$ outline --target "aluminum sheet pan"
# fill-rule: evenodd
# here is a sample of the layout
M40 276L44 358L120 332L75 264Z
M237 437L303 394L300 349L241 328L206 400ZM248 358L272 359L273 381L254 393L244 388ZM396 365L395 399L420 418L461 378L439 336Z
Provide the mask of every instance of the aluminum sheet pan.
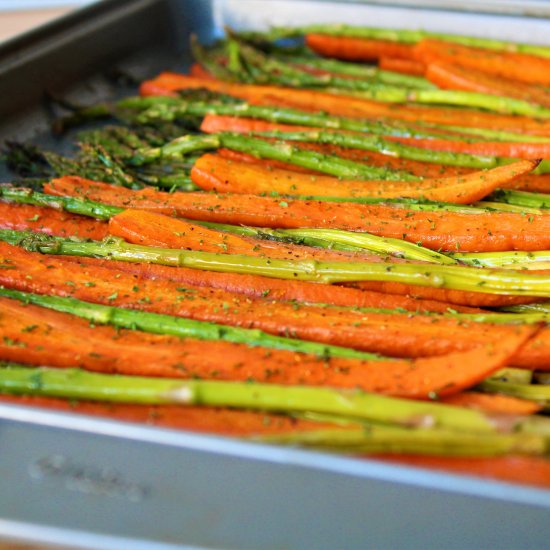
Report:
M550 491L332 455L248 443L11 405L0 404L0 537L85 548L225 548L229 549L444 548L546 548L550 539ZM550 21L529 17L492 16L361 3L272 0L172 0L113 0L100 3L0 47L0 139L34 137L37 142L63 150L70 146L48 133L52 105L43 99L49 94L84 102L113 97L129 91L112 77L121 72L144 78L166 68L183 69L190 61L188 38L193 31L205 40L217 35L225 22L239 28L263 28L274 23L334 21L430 29L543 42L550 37ZM6 182L11 175L4 172L0 177Z

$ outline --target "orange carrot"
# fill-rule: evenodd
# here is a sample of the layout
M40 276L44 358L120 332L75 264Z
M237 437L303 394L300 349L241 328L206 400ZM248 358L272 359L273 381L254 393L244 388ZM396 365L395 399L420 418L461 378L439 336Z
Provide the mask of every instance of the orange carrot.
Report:
M536 301L534 297L497 295L480 292L472 292L432 287L425 287L410 285L398 282L372 281L359 282L345 284L349 287L394 295L406 295L418 299L436 300L456 304L467 305L473 307L487 308L530 303Z
M224 380L251 380L280 384L325 385L346 388L360 388L364 390L397 396L427 399L435 394L445 396L454 394L479 382L504 365L515 352L533 333L533 327L523 327L503 339L466 352L412 360L365 361L346 359L330 359L278 350L270 350L217 341L208 341L208 353L204 353L205 345L203 341L152 335L135 331L117 330L109 326L91 327L88 322L70 315L0 298L0 358L4 360L57 367L78 367L101 372L181 378L197 377Z
M550 361L546 359L548 351L550 353L550 328L544 328L537 336L536 340L528 344L522 349L521 354L516 355L511 364L517 367L546 371L550 371Z
M413 59L413 46L393 41L357 38L342 36L335 36L323 34L306 34L305 39L306 45L315 52L323 56L352 61L369 61L376 60L383 56L402 59Z
M263 435L328 428L334 429L336 425L305 420L277 414L232 409L197 406L167 405L148 406L142 405L69 400L45 397L0 395L0 402L58 410L67 412L112 418L120 421L146 424L160 427L230 436L246 436Z
M550 85L550 60L533 55L489 50L489 49L471 47L432 39L426 39L421 41L414 46L414 55L416 59L426 64L441 61L456 64L465 68L480 71L508 79L534 84Z
M384 461L416 467L440 470L462 475L472 476L490 479L496 479L512 483L525 484L540 487L550 487L550 461L545 458L522 456L490 457L449 457L406 455L370 455L374 458L378 458Z
M475 142L429 138L413 138L388 136L386 139L425 149L482 155L518 158L526 159L543 158L550 158L550 143L509 142L497 141L483 141Z
M238 254L288 260L303 259L315 259L321 261L353 261L354 259L374 262L383 261L384 257L368 253L360 254L312 247L246 237L203 227L199 225L153 212L129 209L111 218L109 225L110 234L121 237L131 243L170 248L177 248L217 253Z
M466 69L457 65L448 63L430 63L426 70L426 77L440 88L469 91L504 96L512 97L550 107L550 94L542 89L532 85L509 80L472 69Z
M235 96L257 105L274 105L292 107L309 111L322 111L336 115L362 118L407 120L413 123L420 120L436 124L497 129L518 133L527 133L546 136L550 135L550 122L536 120L526 117L494 114L471 110L451 108L403 105L397 105L315 91L271 86L264 86L230 83L217 80L197 78L175 73L164 72L153 80L146 81L141 84L140 91L141 95L173 95L177 90L202 88Z
M215 133L227 131L242 133L255 132L266 132L274 130L294 132L295 131L308 131L313 129L311 127L269 122L267 121L234 116L207 114L203 119L200 130L206 133Z
M406 74L420 76L424 76L426 68L424 64L413 59L408 59L383 55L379 57L378 64L381 69Z
M86 301L184 317L198 320L259 329L272 334L289 335L308 340L350 347L383 354L404 357L440 356L454 352L460 352L483 346L487 342L513 337L517 332L517 326L494 325L482 323L468 324L455 319L405 314L365 313L352 309L328 308L312 305L272 301L268 299L251 300L221 290L187 286L182 288L174 282L141 280L119 271L115 278L112 271L92 265L82 266L76 262L60 261L56 258L43 259L40 255L16 250L9 257L10 270L0 270L0 284L22 291L72 297ZM549 359L540 354L540 361Z
M215 79L215 77L208 72L203 66L198 63L193 63L195 64L192 64L189 71L189 75L198 78L211 79Z
M525 216L515 213L491 212L473 215L453 212L420 212L386 206L299 200L282 201L276 198L242 194L236 195L219 195L208 193L167 193L152 189L134 190L91 181L76 177L62 177L45 184L44 189L51 194L84 197L117 206L143 209L196 220L277 228L328 227L356 231L366 231L378 235L404 239L436 250L461 251L542 250L550 247L550 215Z
M283 195L317 195L335 197L422 197L427 199L466 204L479 200L489 194L495 189L530 171L537 165L536 161L523 161L489 170L456 177L429 179L413 182L347 180L325 175L306 175L279 168L269 169L263 166L231 161L218 155L205 154L196 161L191 172L192 181L204 190L226 193L266 194L274 191Z
M51 208L28 205L15 205L0 202L0 229L23 230L31 230L62 237L69 236L99 240L103 239L107 234L107 224L86 217L68 213Z
M472 391L458 393L443 400L445 404L477 409L485 412L510 415L528 415L538 413L543 407L535 402L504 395L494 394L488 394Z

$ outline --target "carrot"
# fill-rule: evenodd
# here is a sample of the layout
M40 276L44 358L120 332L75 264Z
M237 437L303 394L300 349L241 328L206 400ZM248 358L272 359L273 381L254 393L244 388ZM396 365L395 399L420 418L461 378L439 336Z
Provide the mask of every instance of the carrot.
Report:
M364 390L397 396L427 399L435 394L443 396L451 395L479 382L504 365L510 357L533 333L533 328L524 327L502 340L465 352L413 360L364 361L348 359L326 359L279 350L264 350L226 342L209 341L206 355L204 342L190 339L182 339L146 334L136 331L116 330L107 326L91 327L88 322L70 315L6 299L0 297L0 358L4 360L57 367L77 367L100 372L182 378L197 377L224 380L253 380L278 384L325 385L344 388L360 388Z
M252 436L327 428L334 429L335 425L305 420L282 415L224 408L197 406L168 405L148 406L143 405L81 401L76 402L63 399L34 396L22 396L0 395L0 402L28 406L52 409L74 413L113 418L120 421L146 424L160 427L230 436Z
M440 212L420 212L386 206L301 200L282 200L275 198L243 194L235 195L219 195L207 193L167 193L152 189L134 190L117 187L76 177L65 177L52 180L43 187L50 194L84 197L111 205L149 210L196 220L277 228L326 227L356 231L367 231L377 235L404 239L437 250L457 251L542 250L550 248L550 216L540 215L527 217L516 213L491 212L475 215L475 225L471 223L474 219L471 214Z
M550 60L533 55L489 50L489 49L471 47L432 39L426 39L421 41L414 46L414 58L426 64L442 61L459 65L467 69L471 69L512 80L533 84L550 85Z
M306 175L279 168L268 169L262 166L230 161L218 155L205 154L196 161L191 172L192 181L204 190L226 193L266 194L274 191L283 195L317 195L338 197L423 197L427 199L466 204L479 200L489 194L495 189L530 171L537 165L537 161L525 161L463 176L422 180L415 182L401 182L379 181L347 180L325 175Z
M378 64L381 69L396 72L412 75L424 76L426 68L424 64L416 60L383 55L378 58Z
M550 107L550 94L542 89L532 85L509 80L472 69L467 69L455 64L437 62L428 64L426 71L426 77L440 88L469 91L504 96L512 97Z
M16 250L9 257L10 270L0 270L0 283L9 288L41 294L69 296L85 301L184 317L198 320L257 329L284 336L290 334L298 338L359 349L388 355L404 357L438 356L482 347L486 342L504 340L515 335L519 327L481 323L469 324L454 319L404 314L363 313L355 310L276 302L266 299L252 300L219 290L188 286L183 288L174 282L140 280L121 272L114 278L112 271L92 265L84 267L76 262L60 261L56 258L42 258L39 254L21 253ZM549 359L541 354L540 360Z
M210 73L199 63L193 63L190 68L189 73L190 76L198 78L211 79L215 79L215 77Z
M129 209L111 218L109 225L110 234L121 237L131 243L170 248L177 248L217 253L238 254L289 260L298 259L315 259L321 261L351 261L355 259L367 261L384 261L379 255L367 253L361 254L310 247L240 236L203 227L199 225L153 212Z
M475 142L429 138L413 138L388 136L387 139L401 143L425 149L473 154L527 159L542 158L550 158L550 143L507 142L501 141L481 141Z
M72 214L51 208L28 205L15 205L0 202L0 229L31 230L62 237L69 236L75 236L97 240L103 239L107 234L107 224L82 216Z
M312 129L311 127L269 122L262 120L241 117L222 115L208 114L203 119L200 130L206 133L216 133L225 131L242 133L255 132L266 132L274 130L285 131L308 131Z
M496 394L488 394L472 391L458 393L445 399L444 398L443 402L450 405L472 408L486 412L491 413L510 415L528 415L538 413L542 408L542 406L534 402L509 396Z
M369 152L357 149L349 149L333 145L312 143L296 143L295 146L304 149L334 155L375 166L407 171L415 175L426 178L434 178L472 173L474 170L468 168L449 166L398 158L374 152ZM203 119L201 130L207 133L214 133L227 131L240 133L276 131L294 131L311 130L311 128L266 122L254 119L216 115L208 115ZM289 169L300 173L319 174L317 172L279 161L272 161L225 149L219 149L217 153L227 159L253 163L268 167ZM503 185L503 186L535 192L550 192L550 174L535 175L526 173ZM416 145L416 141L411 144Z
M396 295L406 295L417 299L436 300L453 304L464 305L483 308L500 307L534 302L537 299L530 297L508 295L510 296L489 294L481 292L472 292L432 287L424 287L411 285L398 282L372 281L361 281L363 282L349 283L346 286L367 291L371 291Z
M336 115L360 118L405 120L415 122L420 120L436 124L497 129L518 133L527 133L546 136L550 135L550 122L536 120L526 117L495 114L463 109L389 104L385 103L316 91L270 86L264 86L232 83L209 79L202 79L175 73L164 72L154 79L142 83L140 89L141 95L174 95L177 90L202 88L235 96L257 105L274 105L292 107L309 111L322 111Z
M321 34L306 34L305 39L306 45L315 52L323 56L352 61L369 61L376 60L383 56L387 56L402 59L413 59L413 46L393 41L357 38L344 36L336 36Z
M371 455L372 458L377 458L389 462L422 468L441 470L461 475L465 475L491 479L496 479L512 483L532 485L538 487L550 487L550 461L545 458L521 456L491 457L471 457L467 458L459 457L423 456L414 455Z
M550 361L546 359L548 351L550 353L550 328L544 328L537 336L536 340L530 343L523 348L521 353L515 357L512 362L513 366L530 369L534 369L546 371L550 371Z

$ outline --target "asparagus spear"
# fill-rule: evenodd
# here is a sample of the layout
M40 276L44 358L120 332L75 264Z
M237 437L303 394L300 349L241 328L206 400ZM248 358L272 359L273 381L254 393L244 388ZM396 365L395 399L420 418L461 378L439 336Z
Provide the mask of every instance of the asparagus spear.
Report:
M406 259L453 265L458 262L444 254L428 249L417 244L397 239L381 237L367 233L360 233L348 231L312 228L290 229L281 229L275 230L267 228L257 228L246 226L236 226L211 222L198 222L203 226L240 235L279 240L283 242L290 242L310 246L354 252L361 252L366 250L384 256L390 255Z
M395 426L387 426L370 424L363 427L342 429L317 429L306 431L282 433L258 436L253 439L260 442L302 446L334 451L358 453L385 453L475 457L482 456L498 456L508 454L518 454L537 455L546 453L546 438L542 435L529 433L507 434L464 434L448 430L434 429L411 429Z
M462 263L473 266L515 269L546 269L550 268L550 251L537 251L533 252L519 251L506 251L504 252L459 253L449 253L448 256Z
M541 209L545 209L550 208L550 194L536 193L506 189L497 189L489 198L490 200L523 207Z
M550 314L550 301L546 301L537 303L525 304L512 306L508 306L500 308L500 311L503 311L518 314L540 313L545 314Z
M550 408L550 386L543 384L524 384L512 383L492 378L488 378L479 385L480 389L488 393L497 393L534 401L544 406L545 410Z
M550 119L550 109L524 100L489 94L456 90L446 90L438 89L434 90L418 89L410 90L399 88L382 87L362 90L352 89L348 86L344 87L339 82L337 87L331 87L327 90L338 93L380 101L392 103L411 103L445 105L457 107L480 109L497 113L532 117L542 119Z
M146 262L179 267L186 267L219 272L253 274L293 280L305 280L332 283L370 280L403 282L407 284L509 295L550 296L550 276L513 271L482 269L450 265L355 262L331 262L278 260L266 258L149 247L127 243L119 239L109 238L101 242L86 242L59 238L33 232L6 230L0 230L0 239L15 245L19 245L29 250L49 254L107 258L132 262Z
M34 294L7 289L0 287L0 296L11 298L78 316L98 324L107 324L122 328L141 330L147 332L208 340L219 340L243 344L254 347L256 346L287 350L300 353L307 353L327 358L336 357L364 360L379 360L386 359L377 354L362 352L349 348L322 344L291 338L272 335L256 329L248 329L160 314L129 310L122 308L91 303L72 298Z
M458 263L453 258L413 243L397 239L380 237L366 233L361 233L337 230L300 228L296 229L278 230L282 234L303 239L304 244L312 246L321 246L325 248L333 248L333 243L351 245L361 250L366 250L383 255L392 255L412 260L424 261L434 263L452 265Z
M500 202L487 201L479 201L473 204L477 207L482 208L488 211L516 212L518 213L538 215L543 214L543 209L522 206L509 204Z
M293 54L290 56L283 56L279 55L279 59L283 61L287 61L300 66L304 66L344 75L371 80L385 84L400 86L416 89L434 89L436 86L423 77L414 76L380 69L376 67L363 64L347 62L334 59L318 57L313 55L305 56L298 56Z
M32 368L4 363L0 368L0 392L6 393L40 395L79 399L142 404L169 404L219 406L290 413L303 412L321 412L326 420L337 423L340 417L346 424L347 428L270 437L257 437L257 441L276 443L290 443L351 452L414 452L428 454L492 456L509 453L542 454L547 450L547 436L544 423L539 428L534 421L530 430L520 429L530 420L518 418L510 424L521 433L499 433L502 427L488 415L469 409L438 404L392 398L359 392L310 387L269 385L265 384L192 380L183 382L170 379L98 374L75 369ZM369 422L360 427L351 422Z
M389 170L385 168L374 167L338 157L334 155L326 155L312 151L301 150L282 141L274 143L260 139L239 134L224 133L213 135L199 136L187 135L176 139L161 147L138 150L135 156L130 160L131 164L140 166L160 159L173 158L177 159L191 151L220 148L225 147L235 150L252 154L256 157L279 160L339 177L351 178L415 181L420 178L406 172Z
M0 198L20 204L29 204L39 206L44 206L90 217L100 220L107 220L124 210L123 208L107 205L89 200L69 197L62 197L40 193L29 188L19 188L6 185L0 185Z
M478 156L462 153L455 153L444 151L434 151L390 141L375 135L361 135L323 131L299 132L290 132L272 131L270 132L257 132L259 136L275 138L291 141L336 145L341 147L358 149L376 152L390 156L409 160L480 169L491 168L509 162L509 159L487 156Z
M385 40L414 44L425 38L435 38L468 46L513 52L527 53L544 57L550 57L550 47L531 44L524 44L485 38L467 36L418 30L396 29L365 27L354 26L343 24L312 24L312 25L293 27L275 27L264 33L252 32L240 34L246 39L255 39L275 41L285 38L301 37L306 34L315 33Z
M483 434L491 434L498 430L491 417L478 411L431 402L416 401L389 397L352 390L345 391L318 387L284 386L269 384L192 380L183 381L173 379L101 374L75 369L32 368L4 363L4 367L0 369L0 392L7 393L41 395L80 399L146 404L171 404L217 406L291 412L318 412L342 417L346 419L365 420L409 427L423 426Z
M34 192L28 188L20 188L7 185L0 185L0 196L6 200L17 203L33 204L41 206L52 206L56 208L62 208L73 213L95 217L99 219L107 219L122 210L117 207L109 206L85 199L67 198L67 207L65 208L65 198L61 197ZM410 210L429 211L444 211L477 214L485 213L486 209L464 205L459 205L419 199L411 199L357 198L296 196L298 198L312 200L323 200L333 202L354 202L364 204L384 204L399 208L405 208Z

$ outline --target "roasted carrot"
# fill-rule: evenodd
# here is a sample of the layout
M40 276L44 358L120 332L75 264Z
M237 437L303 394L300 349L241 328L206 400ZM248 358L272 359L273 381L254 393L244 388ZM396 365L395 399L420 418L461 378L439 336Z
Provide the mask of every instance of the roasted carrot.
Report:
M112 418L119 421L141 423L161 427L229 436L246 436L261 435L327 428L334 429L335 425L310 421L282 415L224 408L198 406L166 405L151 406L128 404L79 401L33 396L0 395L0 402L51 409L75 413Z
M219 195L208 193L166 193L149 188L137 191L74 177L66 177L53 180L43 186L49 194L84 197L117 206L143 209L198 220L276 228L327 227L358 231L367 231L377 235L404 239L436 250L461 251L538 250L550 249L550 215L525 216L515 213L491 212L473 215L460 213L438 212L418 212L378 205L368 205L301 200L288 200L244 194L234 195Z
M453 140L430 138L417 138L395 137L387 137L387 139L421 148L434 150L456 152L480 155L529 159L540 158L550 158L550 143L509 142L499 141L480 141L476 142Z
M323 56L352 61L369 61L376 60L383 56L402 59L412 59L414 54L412 45L386 40L366 39L343 36L335 36L323 34L306 34L305 39L306 45L315 52Z
M240 133L257 132L266 132L274 130L285 131L307 131L312 129L311 127L269 122L263 120L240 117L233 116L209 114L204 117L200 128L202 132L209 133L215 133L227 131Z
M531 297L507 295L509 296L489 294L481 292L472 292L432 287L423 287L396 282L374 281L362 281L364 282L350 283L346 285L353 288L395 295L405 295L418 299L437 300L453 304L466 305L473 307L487 308L526 303L530 303L536 300Z
M414 46L414 55L416 59L426 64L442 61L459 65L468 69L472 69L513 80L534 84L550 86L550 60L533 55L498 51L455 44L433 39L424 39Z
M550 94L541 88L531 85L506 79L472 69L466 69L456 64L444 63L430 63L426 69L426 77L440 88L469 91L497 95L512 97L550 107Z
M123 273L113 277L113 271L91 265L84 267L75 262L60 261L56 258L43 259L40 255L16 251L8 258L11 270L0 270L0 283L9 288L30 292L74 297L86 301L190 318L198 320L259 329L265 332L284 336L290 334L302 339L344 346L387 355L405 357L438 356L483 346L485 342L506 339L516 334L518 327L480 323L471 324L453 319L401 314L364 313L355 310L276 302L267 299L251 300L223 291L197 287L182 287L173 282L140 280ZM540 353L539 360L543 361L545 356Z
M351 261L355 259L366 261L384 261L381 256L367 253L361 254L317 248L240 236L203 227L199 225L153 212L129 209L111 218L109 225L110 234L121 237L130 242L137 244L220 253L237 254L283 259L316 259L320 261Z
M396 57L392 57L385 55L381 55L378 60L378 65L381 69L391 71L412 75L424 76L426 68L424 64L416 60Z
M51 208L28 205L16 205L0 202L0 229L31 230L62 237L69 236L75 236L97 240L103 239L107 234L107 224L82 216L72 214Z
M548 352L550 352L550 328L545 328L539 332L535 341L526 345L522 350L521 354L518 354L513 360L511 364L514 366L530 369L534 369L546 371L550 371L550 361L546 358Z
M531 171L536 165L537 161L525 161L463 176L432 179L410 182L343 180L339 178L323 175L313 176L276 168L268 169L262 166L230 161L218 155L206 154L196 161L191 172L192 181L204 190L225 193L264 194L274 191L283 195L292 195L342 197L422 197L427 199L466 204L482 199L496 189Z
M214 78L203 66L198 63L193 63L190 68L189 71L189 75L198 78L210 79L214 79Z
M286 106L311 111L323 111L336 115L362 118L407 120L413 122L420 120L436 124L497 129L518 133L527 133L550 136L550 122L535 120L531 118L518 116L500 115L471 110L440 107L410 106L397 105L315 91L271 86L264 86L230 83L217 80L197 78L175 73L164 72L155 79L141 83L140 91L141 95L173 95L178 90L203 88L239 97L253 104Z
M542 406L534 402L509 396L496 394L488 394L472 391L458 393L443 400L444 403L458 406L472 408L490 413L494 413L508 415L527 415L536 413L542 409Z
M521 456L491 457L473 457L467 458L457 457L424 456L414 455L376 455L376 458L389 462L434 470L441 470L458 474L489 479L495 479L513 483L532 485L538 487L550 487L550 461L545 458Z
M397 396L425 399L435 395L445 396L454 394L479 382L504 365L515 352L533 333L533 328L522 327L504 339L466 352L413 360L364 361L348 359L326 359L279 350L264 350L226 342L212 341L208 342L208 353L204 353L204 342L190 339L182 340L175 338L145 334L137 331L116 330L110 327L92 327L86 322L73 316L2 298L0 302L0 359L38 365L46 364L56 367L78 367L101 372L181 378L197 377L224 380L252 380L281 384L321 385L354 388Z

